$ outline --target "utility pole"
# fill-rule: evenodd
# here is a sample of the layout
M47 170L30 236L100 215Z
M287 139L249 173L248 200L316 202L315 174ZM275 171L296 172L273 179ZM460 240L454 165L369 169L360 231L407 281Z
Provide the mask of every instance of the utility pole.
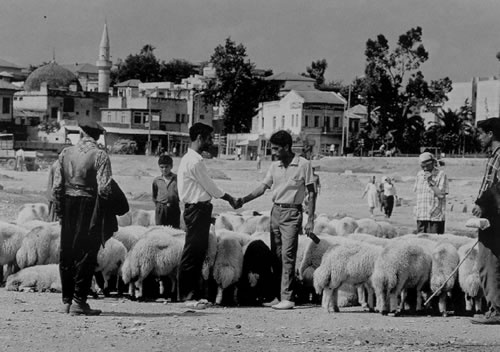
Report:
M341 152L340 150L341 155L344 155L344 151L345 143L348 142L348 124L349 120L347 117L347 131L346 128L345 124L346 118L346 114L347 112L350 108L351 86L352 85L349 85L348 96L348 100L347 105L344 111L344 113L342 119L342 133Z

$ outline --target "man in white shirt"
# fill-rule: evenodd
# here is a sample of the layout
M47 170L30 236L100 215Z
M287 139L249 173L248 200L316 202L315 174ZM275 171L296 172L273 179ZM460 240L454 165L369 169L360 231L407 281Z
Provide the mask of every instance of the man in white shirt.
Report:
M15 155L16 159L16 165L15 170L18 171L23 171L23 169L26 169L25 162L25 157L24 150L21 148L20 148L16 151Z
M182 158L177 171L177 176L179 199L185 204L184 217L186 228L186 238L178 273L179 300L186 301L186 305L195 308L204 308L203 303L196 300L200 298L198 291L202 266L206 254L213 206L210 202L212 198L221 198L229 202L235 208L235 202L234 198L220 189L210 177L201 155L202 151L207 151L213 144L213 127L200 123L195 123L189 130L191 145L187 152Z

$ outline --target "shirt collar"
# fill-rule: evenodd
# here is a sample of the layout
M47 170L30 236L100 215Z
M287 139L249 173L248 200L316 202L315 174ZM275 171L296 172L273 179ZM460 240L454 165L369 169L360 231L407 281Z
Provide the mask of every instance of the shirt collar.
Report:
M491 156L498 154L500 154L500 146L499 146L495 148L496 149L492 151Z
M198 152L194 151L194 149L190 148L188 148L187 153L200 160L204 159L203 158Z
M290 163L289 166L298 166L299 164L299 157L296 153L294 156L294 157ZM284 165L282 161L283 160L279 160L279 165L280 167L284 167Z

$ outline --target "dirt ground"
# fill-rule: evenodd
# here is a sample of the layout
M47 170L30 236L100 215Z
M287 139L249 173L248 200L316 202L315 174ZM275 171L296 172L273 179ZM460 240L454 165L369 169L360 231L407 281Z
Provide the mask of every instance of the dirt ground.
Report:
M146 303L133 302L122 298L110 298L90 300L92 306L103 310L103 315L98 317L73 317L56 312L60 302L60 294L7 292L0 287L0 351L90 351L369 351L500 351L500 341L497 327L471 325L468 317L385 317L378 314L363 312L360 307L341 309L341 313L328 314L317 306L301 306L289 311L275 311L269 308L233 308L213 307L200 311L189 310L179 303L166 303L162 300ZM415 222L413 217L414 195L412 191L414 176L419 169L417 159L393 158L326 158L313 163L321 167L319 173L322 186L318 200L317 213L333 214L344 213L357 218L369 216L366 200L360 198L370 175L395 177L398 194L402 199L402 205L395 208L391 221L403 234L415 230ZM444 169L450 179L446 232L472 234L465 227L479 184L485 163L484 159L447 159ZM0 169L0 221L14 221L19 207L23 203L45 201L47 171L21 173ZM152 178L159 174L155 158L132 156L112 156L114 177L127 194L133 208L152 209L150 194ZM216 181L225 191L236 196L243 196L252 190L265 175L255 169L255 162L215 160L207 160L207 165ZM242 209L270 210L271 194L267 194L247 205ZM231 209L224 201L214 200L214 212L222 212ZM377 220L384 220L379 210L376 215ZM267 170L268 162L263 162L263 170ZM174 172L179 161L174 159Z

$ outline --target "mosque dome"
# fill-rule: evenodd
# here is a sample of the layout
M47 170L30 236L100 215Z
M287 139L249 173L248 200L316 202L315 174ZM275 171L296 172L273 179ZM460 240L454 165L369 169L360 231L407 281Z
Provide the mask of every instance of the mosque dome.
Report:
M76 84L76 90L81 91L82 89L77 77L69 70L62 67L54 62L48 64L40 67L35 70L29 75L24 84L24 91L39 91L41 84L47 82L47 88L54 89L69 89L71 85Z

